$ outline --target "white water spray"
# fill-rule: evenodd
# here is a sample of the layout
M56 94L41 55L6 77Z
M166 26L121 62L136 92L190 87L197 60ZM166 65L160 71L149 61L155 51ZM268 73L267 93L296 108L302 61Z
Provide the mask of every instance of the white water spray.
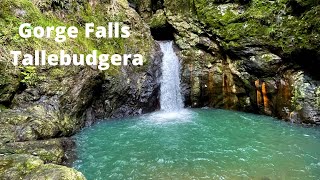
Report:
M166 111L176 111L181 109L184 107L182 98L181 94L180 81L180 63L178 58L174 51L173 46L173 42L171 41L165 41L163 42L159 42L162 51L164 55L162 61L162 72L161 87L161 91L160 102L161 110Z

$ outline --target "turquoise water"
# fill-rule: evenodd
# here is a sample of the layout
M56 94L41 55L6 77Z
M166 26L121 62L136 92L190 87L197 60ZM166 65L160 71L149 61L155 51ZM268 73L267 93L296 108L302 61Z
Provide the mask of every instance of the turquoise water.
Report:
M84 130L75 136L77 144L77 159L73 166L84 174L88 180L99 179L103 180L110 179L179 179L183 180L196 179L293 179L307 180L312 179L320 179L320 128L307 128L277 120L269 117L223 110L196 109L194 110L184 110L179 113L163 113L159 112L138 117L114 121L101 122Z

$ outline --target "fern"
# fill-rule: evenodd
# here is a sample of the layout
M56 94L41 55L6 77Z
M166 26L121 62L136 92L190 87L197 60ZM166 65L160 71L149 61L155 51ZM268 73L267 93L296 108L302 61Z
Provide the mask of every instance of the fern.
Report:
M36 67L32 66L26 66L24 67L20 67L22 76L23 76L23 80L22 78L21 82L26 84L30 86L33 86L37 84L37 83L40 79L38 75L37 74Z

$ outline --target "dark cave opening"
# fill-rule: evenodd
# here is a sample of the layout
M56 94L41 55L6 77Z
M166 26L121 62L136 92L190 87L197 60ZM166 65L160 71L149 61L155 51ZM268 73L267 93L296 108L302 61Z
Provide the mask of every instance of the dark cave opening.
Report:
M164 26L153 28L151 28L151 33L154 39L157 40L174 40L174 35L175 29L170 24L166 23Z
M164 0L151 0L151 8L154 14L157 10L161 9L164 9Z
M300 50L295 52L291 54L292 55L288 58L293 62L296 62L307 74L308 75L317 80L320 80L320 75L319 71L320 63L320 57L319 52L313 51L315 50L302 49Z
M160 9L164 9L164 0L151 0L147 5L147 11L149 11L153 13L157 13L155 12ZM134 9L139 13L140 8L138 7L145 7L145 4L142 2L138 0L128 0L129 6Z

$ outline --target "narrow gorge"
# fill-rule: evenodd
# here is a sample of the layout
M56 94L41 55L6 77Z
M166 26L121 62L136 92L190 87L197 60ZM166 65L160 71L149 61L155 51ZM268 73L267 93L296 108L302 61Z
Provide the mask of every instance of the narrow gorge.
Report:
M238 179L316 179L320 177L319 170L320 155L317 149L320 145L320 77L317 69L320 64L320 0L122 0L0 0L0 179L128 179L132 178L143 179ZM123 54L142 54L144 65L111 66L107 71L100 71L97 66L13 66L10 51L19 49L24 53L32 53L44 47L51 53L57 53L63 48L68 53L89 53L98 49L98 53ZM106 27L109 22L119 22L131 28L131 37L124 39L120 38L104 39L86 38L82 34L76 39L69 39L63 43L56 43L51 39L21 38L18 34L18 26L23 23L30 23L36 26L75 26L84 35L86 22Z

